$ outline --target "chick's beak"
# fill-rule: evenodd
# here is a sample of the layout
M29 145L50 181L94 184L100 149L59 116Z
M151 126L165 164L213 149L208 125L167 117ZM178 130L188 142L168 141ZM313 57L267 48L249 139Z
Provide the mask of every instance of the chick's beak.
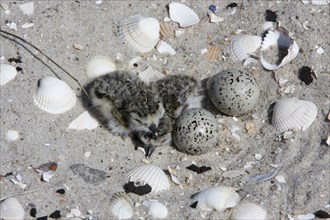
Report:
M157 129L156 125L154 123L150 125L149 128L149 129L152 133L152 135L156 137L157 135L158 137Z

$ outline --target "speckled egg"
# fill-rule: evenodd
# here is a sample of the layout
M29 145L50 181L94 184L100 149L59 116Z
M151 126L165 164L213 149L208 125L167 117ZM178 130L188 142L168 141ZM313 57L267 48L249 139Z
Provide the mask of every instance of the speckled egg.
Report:
M179 150L193 155L197 155L208 152L212 148L216 145L218 136L218 123L214 115L208 111L204 109L196 108L198 109L190 109L182 113L182 115L176 120L173 131L173 141L176 146Z
M260 89L256 82L254 78L249 72L242 70L234 69L226 70L216 74L209 78L207 82L207 93L211 101L216 108L220 111L228 115L235 116L245 114L251 111L256 105L258 101L260 94Z

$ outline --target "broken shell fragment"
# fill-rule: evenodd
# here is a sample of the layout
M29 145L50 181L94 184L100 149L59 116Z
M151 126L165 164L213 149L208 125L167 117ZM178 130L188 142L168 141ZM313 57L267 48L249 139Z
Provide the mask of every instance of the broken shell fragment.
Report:
M8 130L6 134L6 137L7 141L15 141L19 139L19 135L20 136L18 131L14 130Z
M166 190L170 188L170 183L167 176L166 175L162 169L154 165L143 165L134 168L128 171L125 175L129 180L129 182L140 183L142 183L150 185L152 189L152 192L160 192L164 190Z
M60 114L65 112L69 110L75 106L76 102L76 95L72 89L63 81L53 77L46 76L38 81L38 86L37 90L34 95L33 100L34 98L34 104L41 109L49 113L54 114Z
M175 37L175 32L174 28L168 23L163 21L161 22L160 23L160 33L161 37L167 39L165 38L172 39Z
M177 2L171 2L169 5L169 13L171 20L175 21L175 22L179 23L180 27L186 27L191 26L198 23L200 20L198 16L192 9L185 5L181 3Z
M112 72L116 70L116 67L114 63L109 57L103 56L95 56L88 62L86 68L87 72L87 76L91 79L93 79L106 74Z
M298 55L299 51L299 47L295 41L295 40L290 37L288 31L282 28L273 28L269 30L268 29L267 33L262 42L261 49L261 57L260 61L263 67L268 70L275 70L283 66L291 61Z
M161 54L166 54L175 55L176 53L176 52L173 48L173 47L169 45L169 44L164 41L161 40L161 42L160 40L156 47L157 51Z
M127 18L121 21L119 25L119 33L131 47L133 49L138 52L143 53L151 51L153 49L160 39L160 25L158 20L154 18L150 17L144 17L140 15L135 15Z
M67 130L71 129L78 130L82 130L86 129L88 130L92 130L98 127L99 124L97 120L92 117L91 116L88 111L86 111L81 114L75 119L70 123L67 129Z
M301 100L294 98L285 98L276 102L273 109L272 121L272 125L277 131L281 133L285 131L295 129L302 130L306 130L313 122L316 118L317 114L317 106L313 103L309 101Z
M258 36L250 35L238 35L234 37L231 42L231 49L233 54L236 59L240 61L244 60L248 58L260 47L262 42L262 38Z
M207 50L207 54L206 56L209 61L215 61L219 59L219 57L220 47L217 45L214 45L210 46Z
M133 208L133 202L129 195L127 193L123 192L118 192L113 194L110 200L110 209L113 215L114 215L120 219L128 219L132 217L134 213Z
M144 82L148 84L152 82L154 82L166 76L160 72L159 71L154 69L150 66L148 68L138 74L139 78Z
M168 210L166 206L156 200L150 200L148 201L144 201L143 204L144 205L148 208L148 216L149 214L152 218L161 219L166 218L168 214Z
M7 64L0 64L0 85L2 86L9 82L15 78L17 74L17 71L15 67L11 65Z
M253 203L249 203L247 202L240 205L236 208L235 208L231 217L232 220L265 220L267 215L267 211L265 209L258 205Z
M206 211L210 211L214 209L218 211L222 211L228 208L231 208L236 206L236 205L240 200L240 198L233 188L229 187L221 186L213 186L198 193L193 195L192 198L194 203L197 202L197 206L201 209Z
M25 215L25 211L24 209L17 199L13 197L10 197L1 202L0 207L0 219L9 220L23 220Z
M34 12L34 2L27 2L29 3L20 4L19 7L20 9L24 14L29 16L33 14Z

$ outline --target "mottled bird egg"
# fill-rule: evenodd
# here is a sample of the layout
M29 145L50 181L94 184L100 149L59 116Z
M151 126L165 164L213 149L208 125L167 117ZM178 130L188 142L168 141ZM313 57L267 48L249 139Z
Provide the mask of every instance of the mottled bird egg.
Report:
M234 69L226 70L218 73L209 78L207 82L207 93L211 101L216 108L220 111L228 115L235 116L245 114L251 111L256 105L258 101L260 93L260 90L254 78L249 72L242 70Z
M176 120L173 131L173 141L176 146L180 151L185 152L189 154L197 155L208 152L212 148L216 145L218 136L218 123L214 115L208 111L204 109L197 108L195 109L190 109L182 113L182 115Z

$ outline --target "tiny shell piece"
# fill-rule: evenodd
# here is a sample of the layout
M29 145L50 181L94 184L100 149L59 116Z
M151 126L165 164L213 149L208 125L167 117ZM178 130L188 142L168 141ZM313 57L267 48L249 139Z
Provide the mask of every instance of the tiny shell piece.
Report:
M6 137L7 141L15 141L19 139L19 132L15 130L8 130L6 134Z
M11 65L7 64L0 64L0 85L2 86L9 82L15 78L17 74L17 71L15 67Z
M34 104L41 109L49 113L54 114L60 114L65 112L69 110L75 106L76 102L76 95L72 89L63 81L53 77L46 76L38 81L38 86L37 90L34 95L33 100L34 98Z
M229 187L221 186L213 186L198 193L192 196L193 202L198 202L197 205L200 209L207 211L210 211L214 209L218 211L224 211L225 209L235 207L236 205L240 200L240 198L233 188Z
M317 106L313 103L309 101L300 100L296 98L285 98L276 102L273 109L272 121L272 125L277 131L281 133L285 131L293 129L306 130L313 122L316 118L317 114Z
M231 42L231 49L234 56L237 60L241 61L247 59L252 54L261 46L262 38L258 36L250 35L238 35L234 37Z
M171 20L172 20L179 23L180 27L186 27L191 26L198 23L200 20L198 16L192 9L185 5L181 3L177 2L171 2L169 5L169 13Z
M219 57L220 47L217 45L212 45L214 46L210 46L207 51L207 55L206 55L208 60L210 61L214 61L219 59Z
M156 200L150 200L148 201L144 201L143 204L144 205L147 207L148 207L148 216L149 214L152 218L161 219L166 218L168 214L168 210L166 206Z
M158 20L154 18L150 17L144 17L140 15L136 15L123 19L119 25L119 33L126 41L130 45L132 49L138 52L143 53L151 51L155 46L158 42L160 38L160 25Z
M148 84L152 82L156 81L166 76L162 73L154 69L150 66L148 68L138 74L139 78L143 81Z
M87 76L91 79L101 76L114 71L116 70L116 67L114 63L109 57L103 56L95 56L88 62L86 68L87 72Z
M118 192L113 194L110 200L110 209L113 214L114 215L120 219L128 219L132 217L134 213L133 206L133 202L129 195L127 193L123 192Z
M214 13L210 11L209 10L208 15L210 19L210 22L215 23L221 22L225 19L216 15L214 14L216 13Z
M10 197L1 202L0 207L0 219L9 220L23 220L25 215L25 211L24 209L17 199L13 197Z
M147 184L151 186L153 192L157 193L170 188L170 183L167 176L166 175L162 169L154 165L141 165L130 170L124 175L128 178L129 182L139 182Z
M29 3L20 4L19 7L24 14L30 16L28 15L32 15L34 12L34 2L27 2Z
M258 205L253 203L246 202L241 204L238 207L233 210L233 213L231 217L232 220L266 220L267 212L265 209Z
M165 38L172 39L175 37L175 31L173 27L167 22L162 21L161 23L160 21L160 34L162 38L167 39Z
M175 55L176 53L176 52L169 44L164 41L161 40L161 42L160 40L156 47L157 51L162 54L166 54Z
M96 120L92 117L90 115L88 111L86 111L81 114L75 119L70 123L67 129L67 130L71 129L78 130L84 130L82 129L92 130L98 127L99 124L97 120Z

